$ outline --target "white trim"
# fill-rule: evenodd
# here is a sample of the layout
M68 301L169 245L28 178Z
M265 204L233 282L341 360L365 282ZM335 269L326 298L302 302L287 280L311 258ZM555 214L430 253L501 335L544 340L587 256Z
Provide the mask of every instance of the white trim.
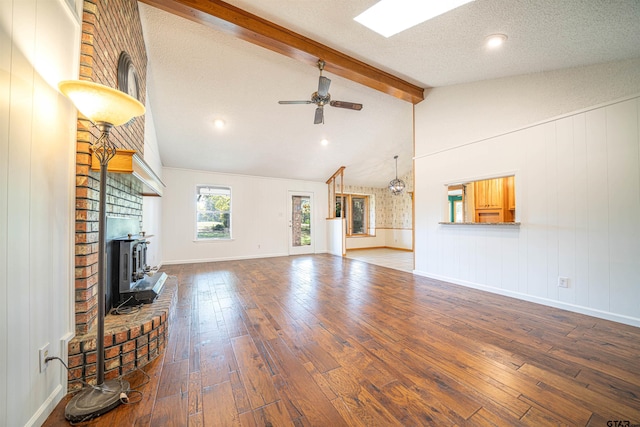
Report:
M58 403L61 401L64 396L64 390L67 388L62 385L58 385L37 410L30 419L26 422L25 426L41 426L45 422L48 417L53 411Z
M75 24L81 25L82 7L83 1L77 0L58 0L64 10L66 10L68 14Z
M492 293L547 306L561 309L602 319L616 322L636 327L640 327L640 319L636 318L576 305L540 297L525 294L504 289L497 288L481 284L433 274L413 269L413 273L417 275L454 284Z
M196 263L202 263L224 261L232 261L250 259L254 259L276 257L285 257L290 255L287 253L275 253L273 254L264 254L244 256L221 257L215 258L193 259L179 260L175 260L163 261L163 265L189 264Z

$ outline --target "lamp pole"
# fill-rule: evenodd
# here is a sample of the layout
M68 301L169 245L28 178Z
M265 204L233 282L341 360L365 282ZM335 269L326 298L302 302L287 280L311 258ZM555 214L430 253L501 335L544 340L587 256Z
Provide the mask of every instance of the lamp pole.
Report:
M106 210L107 172L108 162L116 155L116 148L109 138L112 127L111 123L99 122L95 124L101 132L101 135L98 139L91 147L93 152L100 163L99 219L98 242L99 253L98 254L98 294L97 298L98 310L97 334L96 338L97 368L97 375L96 382L98 387L102 386L104 382L104 331L106 279L106 270L107 266L106 257Z

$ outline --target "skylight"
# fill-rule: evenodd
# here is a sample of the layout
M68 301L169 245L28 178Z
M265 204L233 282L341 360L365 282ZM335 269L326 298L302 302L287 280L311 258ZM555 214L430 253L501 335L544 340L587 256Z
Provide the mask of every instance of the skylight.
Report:
M377 3L353 19L354 20L387 38L414 26L468 3L474 0L382 0Z

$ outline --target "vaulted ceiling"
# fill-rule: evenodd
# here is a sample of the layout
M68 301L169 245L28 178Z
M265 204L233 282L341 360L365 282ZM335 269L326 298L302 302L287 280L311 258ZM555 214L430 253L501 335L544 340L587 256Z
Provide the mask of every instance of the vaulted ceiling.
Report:
M248 15L296 34L329 50L321 51L328 63L324 75L331 79L331 99L363 103L362 111L325 107L325 124L313 125L315 105L280 105L277 100L308 100L319 85L314 53L276 52L255 33L245 31L236 23L228 24L199 9L222 3L216 0L145 0L139 4L149 61L147 88L162 160L164 166L273 177L324 181L343 165L347 184L384 186L395 174L393 155L399 155L398 170L400 176L411 169L413 148L413 88L428 88L640 57L640 2L633 0L602 1L598 0L477 0L387 39L353 21L354 17L374 4L376 0L236 0L228 2ZM349 59L369 67L381 84L376 86L340 61ZM486 36L495 32L508 35L507 43L499 50L489 51L482 45ZM217 129L212 122L218 118L226 122L224 129ZM291 51L300 48L293 39ZM335 51L347 58L330 56ZM322 138L330 143L321 146ZM385 73L393 77L384 81Z

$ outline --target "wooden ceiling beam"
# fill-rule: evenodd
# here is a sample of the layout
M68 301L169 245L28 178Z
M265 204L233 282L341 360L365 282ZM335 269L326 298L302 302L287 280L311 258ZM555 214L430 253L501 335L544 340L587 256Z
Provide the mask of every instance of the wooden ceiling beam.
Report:
M317 67L318 58L326 61L325 70L332 73L395 97L416 104L424 99L424 89L403 80L393 75L378 69L338 51L220 0L139 0L144 3L192 21L218 29L244 40L309 64Z

